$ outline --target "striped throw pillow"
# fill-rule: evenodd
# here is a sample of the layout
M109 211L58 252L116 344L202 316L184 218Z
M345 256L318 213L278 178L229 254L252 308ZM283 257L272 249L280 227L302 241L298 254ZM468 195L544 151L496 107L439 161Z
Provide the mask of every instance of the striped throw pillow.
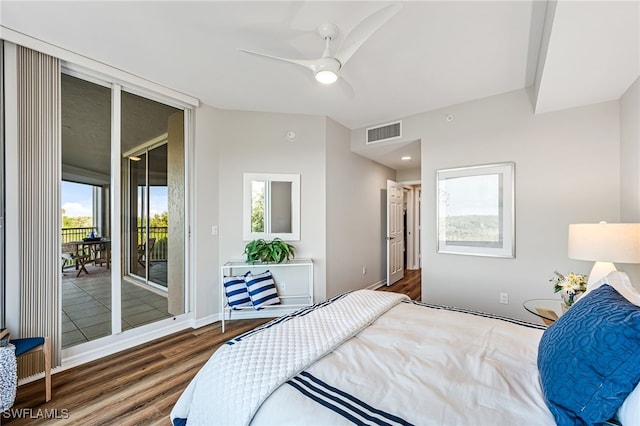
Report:
M232 308L248 307L253 305L252 304L245 281L244 276L225 276L223 279L225 291L227 297L228 305Z
M245 280L254 308L259 309L264 306L278 304L280 304L280 300L278 296L274 281L271 272L267 270L265 272L255 275L250 273L245 276Z

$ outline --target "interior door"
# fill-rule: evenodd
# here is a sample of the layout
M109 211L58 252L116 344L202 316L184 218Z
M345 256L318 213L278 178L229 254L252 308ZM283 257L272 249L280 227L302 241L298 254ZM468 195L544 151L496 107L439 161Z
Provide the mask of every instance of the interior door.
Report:
M391 180L387 180L387 277L387 287L404 277L404 261L403 257L404 243L403 201L403 186Z

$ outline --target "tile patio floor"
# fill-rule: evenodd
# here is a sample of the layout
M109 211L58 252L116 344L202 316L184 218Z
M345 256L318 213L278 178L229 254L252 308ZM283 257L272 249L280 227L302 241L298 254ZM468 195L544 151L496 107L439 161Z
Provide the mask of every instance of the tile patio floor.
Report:
M62 327L62 347L65 348L111 334L111 297L110 270L103 266L87 265L88 274L82 274L76 278L76 271L72 268L66 269L62 277L62 308L63 312ZM125 330L173 316L167 312L167 298L123 280L122 285L122 328ZM158 264L151 267L152 274L166 268L166 264Z

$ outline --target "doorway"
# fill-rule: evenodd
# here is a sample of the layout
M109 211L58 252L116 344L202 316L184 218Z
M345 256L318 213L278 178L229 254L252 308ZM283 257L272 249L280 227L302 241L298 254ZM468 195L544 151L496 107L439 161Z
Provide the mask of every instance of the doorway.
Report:
M405 225L404 229L405 237L405 268L408 270L414 270L421 269L421 247L420 243L421 239L421 185L414 183L405 183L403 187L404 193L404 209Z
M127 92L117 85L72 72L62 74L62 194L76 192L76 198L63 198L63 215L68 216L62 227L62 346L67 356L74 356L99 347L98 340L135 328L146 326L185 313L184 282L185 201L184 172L184 110ZM81 187L81 194L68 188Z
M110 271L105 264L98 264L96 255L106 253L99 245L85 240L100 238L111 239L108 218L103 215L110 210L107 198L103 197L103 191L108 191L111 179L110 146L111 142L111 91L109 87L67 74L61 75L62 139L61 165L62 171L61 194L62 226L61 268L62 302L62 349L88 342L112 334L111 313L113 309L111 295L112 281Z

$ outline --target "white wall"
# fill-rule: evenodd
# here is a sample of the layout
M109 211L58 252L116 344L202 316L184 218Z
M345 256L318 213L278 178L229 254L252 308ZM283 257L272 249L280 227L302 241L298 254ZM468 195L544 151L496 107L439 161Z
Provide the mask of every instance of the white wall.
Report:
M325 207L326 192L325 179L325 118L317 116L233 111L219 111L219 126L203 143L215 143L218 148L218 157L210 160L218 165L212 165L197 176L203 181L198 184L204 188L195 195L197 199L209 197L218 201L219 249L217 260L198 250L198 261L204 263L209 269L230 259L241 259L247 241L243 241L242 226L242 216L243 172L301 174L301 228L300 241L291 242L296 250L296 257L311 257L314 261L315 285L314 300L324 300L326 291L325 286L326 254L325 241L326 228ZM286 136L287 131L294 131L298 138L293 142L287 141ZM205 189L206 182L218 183L218 191ZM207 277L207 284L211 284L218 291L217 277ZM216 296L214 308L217 313L218 302ZM211 232L209 226L200 232Z
M621 98L620 103L620 200L621 222L640 222L640 77L635 81ZM636 287L640 288L640 265L617 265L619 269L628 273Z
M191 158L193 166L193 226L191 234L194 248L192 267L192 290L191 299L194 303L194 315L197 320L204 323L212 321L214 318L206 318L217 313L219 304L218 296L219 264L219 237L211 234L212 226L219 225L218 203L219 194L218 179L218 161L219 153L217 135L224 124L221 110L203 104L195 110L194 127L194 152Z
M350 145L351 131L332 120L327 119L326 133L327 137L326 159L327 175L326 225L327 263L327 298L345 291L364 288L384 280L386 276L386 244L385 240L386 234L385 220L386 214L386 179L395 179L395 171L351 152ZM367 274L362 274L364 267Z
M398 182L412 182L421 180L421 167L416 168L401 170L397 170L395 180Z
M446 113L455 115L455 121L446 122L444 110L411 116L403 121L408 137L422 138L423 214L423 255L422 294L423 300L441 304L463 306L533 320L522 308L522 302L528 298L554 297L550 280L555 269L561 272L589 273L591 262L570 260L567 256L567 228L570 223L606 221L617 222L620 216L619 119L618 101L534 116L525 89L446 108ZM516 185L516 259L509 259L438 254L435 249L436 230L435 175L437 169L514 160ZM508 292L511 304L503 305L498 303L500 292Z
M292 242L296 249L296 257L311 257L314 261L315 283L314 300L319 301L343 291L367 287L384 279L383 227L383 197L387 179L395 179L394 171L350 151L350 131L335 121L316 116L219 110L205 105L196 110L195 129L195 198L194 228L195 266L194 280L195 316L200 323L211 321L219 311L219 266L231 258L242 258L246 242L242 240L242 184L244 172L297 173L301 175L301 240ZM289 130L297 134L295 142L288 141L285 136ZM213 236L210 229L216 224L220 235ZM367 266L367 275L362 275L362 266Z
M620 100L620 130L621 145L620 150L621 158L621 184L620 188L621 198L621 222L640 222L640 104L640 77L630 87Z

